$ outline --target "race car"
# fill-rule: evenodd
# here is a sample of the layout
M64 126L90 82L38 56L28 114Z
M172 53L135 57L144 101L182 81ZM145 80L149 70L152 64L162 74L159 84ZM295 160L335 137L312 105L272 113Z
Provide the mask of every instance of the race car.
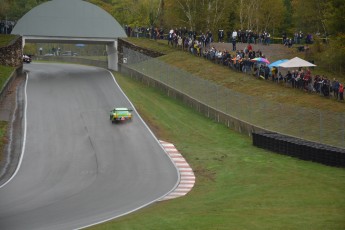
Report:
M131 113L132 109L126 108L114 108L114 109L110 111L110 119L113 123L116 122L128 120L130 120L132 119L132 115Z

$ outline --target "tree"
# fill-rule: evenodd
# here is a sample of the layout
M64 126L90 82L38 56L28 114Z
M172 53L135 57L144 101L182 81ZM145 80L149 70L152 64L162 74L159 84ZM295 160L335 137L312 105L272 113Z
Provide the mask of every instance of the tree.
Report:
M345 34L345 26L344 28L345 22L345 4L343 0L332 0L331 2L330 0L328 7L329 7L327 12L326 15L325 23L327 28L328 28L327 32L331 34L335 34L340 33Z
M163 14L164 10L164 0L159 0L158 3L154 3L154 2L155 1L151 0L149 6L149 24L151 27L157 25L158 20L161 19L162 21L161 15ZM163 24L161 20L159 24L161 25Z
M293 24L292 18L293 14L292 3L291 5L291 0L284 0L284 4L285 12L283 17L283 21L281 25L281 32L285 32L288 33L293 34L294 31L292 30Z
M292 5L294 13L293 16L294 23L296 27L296 30L300 30L304 31L308 33L316 33L327 34L327 28L325 23L326 21L326 17L329 7L328 0L293 0Z
M0 18L4 18L5 19L10 8L10 5L9 0L0 0Z
M281 25L283 23L285 11L284 4L282 0L265 0L267 1L262 1L259 7L258 8L260 13L258 16L258 18L261 23L257 25L257 28L260 28L265 31L269 31L274 34L278 29Z
M184 16L185 17L181 20L186 23L191 31L195 31L196 27L196 24L197 8L199 5L199 1L195 0L184 0L186 1L177 0L178 6L179 4L179 9L183 12Z

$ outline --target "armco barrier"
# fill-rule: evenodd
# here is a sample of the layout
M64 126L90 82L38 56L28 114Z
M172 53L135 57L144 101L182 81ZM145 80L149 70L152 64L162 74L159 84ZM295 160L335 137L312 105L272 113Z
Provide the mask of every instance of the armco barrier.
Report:
M304 140L297 138L284 135L272 132L252 132L253 141L253 145L255 146L281 154L286 155L304 160L316 162L327 165L332 166L341 167L345 167L345 149L335 147L317 143Z

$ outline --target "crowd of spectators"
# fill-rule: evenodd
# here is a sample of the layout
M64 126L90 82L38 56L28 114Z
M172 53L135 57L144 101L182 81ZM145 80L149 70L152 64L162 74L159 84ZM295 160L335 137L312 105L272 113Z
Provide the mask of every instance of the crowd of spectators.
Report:
M145 37L153 39L166 39L168 45L182 50L210 61L247 74L250 74L259 79L270 80L277 83L284 84L291 87L309 92L317 93L326 97L332 96L338 100L344 100L343 95L344 88L343 84L339 82L335 79L331 81L325 76L312 76L310 69L305 70L301 68L289 71L284 74L275 67L269 67L266 63L253 61L254 58L266 58L260 49L254 50L252 44L270 45L270 34L265 32L258 35L249 30L244 32L240 31L234 31L227 35L229 43L232 43L232 51L216 49L212 44L214 40L213 34L209 31L198 35L195 32L184 29L170 29L166 35L162 29L149 29L142 28L133 32L125 30L131 34L138 37ZM290 42L290 46L295 43L299 44L302 43L303 35L301 32L295 34L294 41L291 41L288 37L283 38L283 44L287 46L286 42ZM218 35L218 42L223 42L225 38L224 30L219 30ZM238 42L247 44L243 50L235 49Z
M7 20L0 20L0 34L11 34L12 30L14 27L16 23L15 21Z
M344 100L343 94L344 90L344 85L334 78L332 81L322 74L322 76L318 75L312 76L309 68L306 69L306 71L300 68L300 69L289 71L287 73L282 79L285 83L290 84L292 88L302 89L309 92L315 92L326 97L332 96L338 100Z
M140 38L143 37L153 39L167 39L171 30L179 36L184 37L200 37L204 35L202 32L198 33L195 31L189 31L186 27L182 28L183 27L172 29L166 32L163 28L149 27L137 27L133 28L125 24L124 29L128 37L136 37ZM246 42L254 44L260 44L269 45L271 42L271 37L270 33L266 31L259 33L257 33L251 30L236 30L236 42L240 42L244 43ZM219 42L233 42L233 31L226 32L222 29L219 29L216 40ZM212 32L207 32L208 35Z

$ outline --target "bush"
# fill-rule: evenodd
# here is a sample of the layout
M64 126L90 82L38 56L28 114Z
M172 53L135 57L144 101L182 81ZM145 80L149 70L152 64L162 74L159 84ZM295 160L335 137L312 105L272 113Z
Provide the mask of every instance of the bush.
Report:
M311 60L315 60L318 66L332 72L341 74L345 74L345 67L344 69L345 63L345 34L340 34L335 37L330 38L328 43L325 43L319 39L315 39L315 42L311 48L310 52L306 54L306 59Z

